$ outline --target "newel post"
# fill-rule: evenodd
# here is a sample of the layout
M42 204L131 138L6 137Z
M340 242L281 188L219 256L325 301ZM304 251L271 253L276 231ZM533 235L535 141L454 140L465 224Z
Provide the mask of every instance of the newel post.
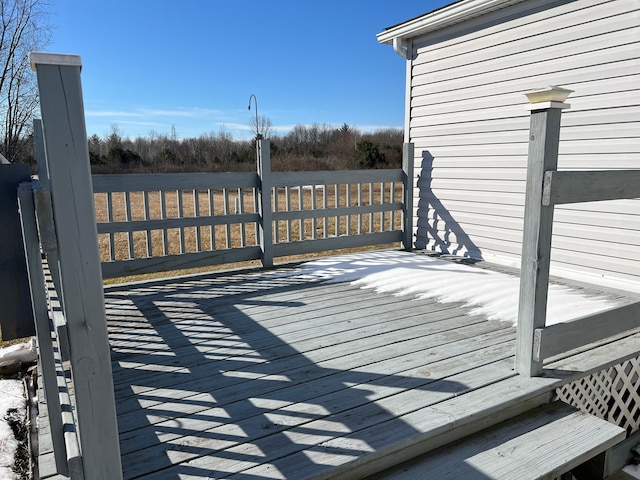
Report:
M534 330L545 327L553 217L553 205L543 207L542 200L544 175L545 171L555 171L557 167L561 111L571 105L563 103L572 91L551 86L544 89L533 91L526 94L530 102L526 109L531 110L528 155L520 281L516 353L516 369L518 373L529 376L539 375L542 371L542 359L534 361L533 352Z
M403 226L402 245L404 250L411 251L413 247L413 212L414 208L413 203L414 193L413 189L414 185L414 144L406 142L403 145L402 167L403 171Z
M260 184L259 187L259 214L260 218L259 225L259 241L262 257L262 266L268 268L273 266L273 231L272 222L273 218L272 209L272 185L270 155L270 142L267 140L258 139L258 175Z
M39 53L31 53L30 62L37 75L46 160L48 168L55 229L58 242L59 268L70 349L72 377L75 391L77 423L83 461L85 479L122 479L122 474L109 343L108 339L93 197L93 193L80 77L81 61L80 56Z

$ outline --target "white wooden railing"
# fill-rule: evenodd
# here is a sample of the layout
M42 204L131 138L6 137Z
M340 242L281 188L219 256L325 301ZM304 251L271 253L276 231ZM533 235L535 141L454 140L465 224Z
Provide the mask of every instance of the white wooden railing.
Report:
M412 247L412 230L411 225L413 145L405 144L404 169L298 172L271 172L269 165L269 141L259 140L259 167L256 173L217 173L93 175L93 188L102 261L102 274L105 278L255 260L260 260L265 267L273 266L273 258L331 250L402 242L406 249Z
M531 113L530 140L528 158L519 304L516 364L518 372L529 376L538 375L542 372L544 359L621 333L636 328L640 327L640 303L615 308L569 322L546 326L546 313L554 206L560 204L631 198L640 198L640 170L614 171L557 171L561 110L570 107L564 101L571 91L554 87L532 93Z

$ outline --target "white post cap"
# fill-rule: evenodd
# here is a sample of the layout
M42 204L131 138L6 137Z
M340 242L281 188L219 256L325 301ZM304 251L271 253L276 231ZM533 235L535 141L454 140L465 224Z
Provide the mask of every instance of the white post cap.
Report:
M567 98L574 91L572 90L550 85L544 88L533 90L525 93L530 103L530 104L525 107L526 110L536 110L552 108L558 108L563 109L570 108L570 104L564 103Z
M36 71L36 65L41 64L68 66L76 66L81 67L82 65L81 57L79 55L67 54L61 54L38 52L29 52L29 61L32 70Z

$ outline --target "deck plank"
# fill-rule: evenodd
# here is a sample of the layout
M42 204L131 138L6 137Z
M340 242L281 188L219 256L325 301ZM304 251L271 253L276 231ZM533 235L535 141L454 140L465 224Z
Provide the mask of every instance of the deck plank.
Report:
M277 373L270 376L263 382L260 378L234 382L216 391L223 396L221 400L215 403L215 408L222 407L229 403L245 399L248 386L253 396L261 395L265 398L287 398L304 401L327 392L347 389L346 383L356 385L355 380L361 383L379 382L386 376L399 374L404 369L411 367L415 369L423 368L431 362L465 353L472 354L476 349L497 348L495 331L481 336L479 330L474 342L456 342L446 344L446 349L435 345L429 348L423 348L397 356L363 356L356 354L318 363L316 371L310 372L307 365L281 374L280 379L285 381L276 382ZM210 397L207 404L207 394L200 394L185 399L182 403L168 407L176 402L160 402L147 406L147 423L164 420L172 414L198 413L202 415L212 403ZM503 341L499 345L506 350L512 347L502 345L513 340L513 333L508 333L497 339ZM130 428L135 420L128 417L125 428ZM152 418L157 411L158 418ZM483 354L490 356L490 351Z
M323 283L280 269L264 272L223 274L109 287L105 292L111 342L124 478L219 478L229 476L240 479L345 477L376 472L399 454L414 456L502 418L508 418L549 400L553 388L592 365L606 361L604 350L593 359L556 358L547 376L531 380L517 376L513 370L515 327L469 314L469 307L379 293L343 283ZM638 339L628 341L628 349L638 346Z
M172 457L189 462L189 469L198 469L202 472L213 470L228 474L246 469L246 455L251 456L250 451L257 448L271 455L259 457L259 461L271 462L281 457L329 439L338 434L344 434L356 428L391 420L404 409L420 404L431 404L456 395L486 382L488 376L494 381L504 376L504 368L497 369L493 363L469 373L469 368L477 363L483 355L471 355L467 364L458 357L453 361L446 362L445 371L455 373L447 378L439 378L436 372L418 382L411 382L401 374L388 379L380 385L372 383L361 383L347 389L314 398L306 402L299 402L286 408L274 401L279 411L255 414L240 425L225 422L202 432L200 422L188 427L194 433L188 437L178 437L174 434L162 435L160 449L175 448ZM148 459L157 457L157 451L153 450L141 457L141 452L123 456L123 464L134 471ZM303 464L298 462L289 469L289 477L303 470ZM269 410L269 403L257 398L250 398L261 409ZM252 431L251 442L237 436L239 431ZM497 357L511 355L513 346L495 352ZM207 455L203 455L197 447L206 445ZM406 433L413 430L411 425L400 427ZM429 365L430 371L438 372L438 365ZM343 382L352 376L345 372ZM155 478L165 478L160 471ZM362 438L358 444L367 443ZM221 455L212 455L219 450ZM450 370L455 365L456 370Z
M336 321L326 321L322 318L298 316L288 325L273 327L267 327L257 330L241 325L247 323L246 318L242 321L221 321L209 322L209 327L214 329L214 333L201 332L192 333L192 328L189 323L185 328L178 325L174 326L173 338L180 336L180 341L176 341L165 335L159 334L154 337L156 343L167 342L157 347L158 351L167 353L165 361L169 365L172 359L179 365L185 362L184 358L177 359L180 355L178 349L191 349L195 346L199 350L192 353L199 355L210 349L220 348L227 345L231 352L235 354L234 343L238 345L256 345L256 348L271 348L278 343L283 343L275 337L285 336L292 341L300 340L359 329L370 329L393 320L395 324L388 327L398 329L426 320L418 319L419 313L408 313L398 320L397 306L393 304L376 304L347 311ZM142 353L122 358L116 355L114 359L125 365L127 369L132 368L127 365L141 358L144 366L148 361L148 354ZM427 313L446 311L454 311L454 307L431 303L422 308ZM142 339L138 345L143 348L154 345ZM120 346L114 346L115 352L119 351ZM127 376L119 376L119 382ZM327 314L337 317L336 313ZM431 321L438 321L437 316ZM135 342L132 342L135 350Z

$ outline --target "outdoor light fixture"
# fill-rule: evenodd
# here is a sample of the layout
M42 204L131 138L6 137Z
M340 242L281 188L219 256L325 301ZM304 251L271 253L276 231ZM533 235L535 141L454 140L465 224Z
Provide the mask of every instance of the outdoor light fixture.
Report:
M251 108L251 101L252 97L255 103L255 108L256 128L256 140L260 140L261 136L259 132L258 108L258 107L256 94L251 94L249 100L248 109L250 112Z

